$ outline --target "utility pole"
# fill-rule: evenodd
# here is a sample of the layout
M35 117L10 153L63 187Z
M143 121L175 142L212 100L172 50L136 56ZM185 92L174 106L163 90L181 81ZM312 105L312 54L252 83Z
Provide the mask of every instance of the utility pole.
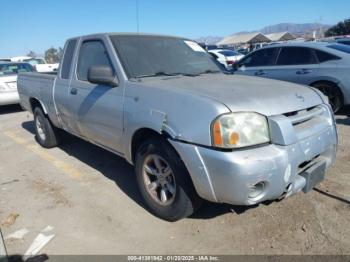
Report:
M320 24L319 34L319 38L324 38L323 26L322 21L323 23L323 18L324 17L320 16L320 22L319 26Z

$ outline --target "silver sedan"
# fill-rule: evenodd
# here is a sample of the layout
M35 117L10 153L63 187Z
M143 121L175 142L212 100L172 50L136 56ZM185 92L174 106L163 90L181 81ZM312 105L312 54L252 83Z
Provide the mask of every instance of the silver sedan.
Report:
M344 104L350 104L350 46L335 43L315 42L302 42L300 43L291 43L271 45L251 53L242 59L236 66L236 74L250 75L287 81L312 86L323 92L328 97L334 112L338 111Z

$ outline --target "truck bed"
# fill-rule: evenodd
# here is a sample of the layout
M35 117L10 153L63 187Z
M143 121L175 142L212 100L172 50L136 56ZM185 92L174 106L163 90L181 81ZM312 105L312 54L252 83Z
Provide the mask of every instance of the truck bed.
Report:
M53 90L56 79L56 72L48 73L20 73L18 76L17 85L19 96L20 96L21 106L32 113L32 109L31 103L35 100L40 101L43 108L44 112L52 118L56 118L56 111L53 98ZM55 119L51 119L56 122Z

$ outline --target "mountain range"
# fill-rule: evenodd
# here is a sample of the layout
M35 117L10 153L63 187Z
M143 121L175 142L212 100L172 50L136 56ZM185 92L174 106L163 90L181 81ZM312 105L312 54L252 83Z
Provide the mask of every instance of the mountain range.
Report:
M236 34L242 34L247 33L260 32L264 34L268 34L288 31L298 37L302 37L306 38L311 37L314 31L318 32L322 31L323 32L332 26L324 24L317 23L280 23L278 24L270 25L255 31L244 31L233 33ZM216 36L207 36L196 39L197 42L207 43L208 44L212 44L216 43L224 37Z

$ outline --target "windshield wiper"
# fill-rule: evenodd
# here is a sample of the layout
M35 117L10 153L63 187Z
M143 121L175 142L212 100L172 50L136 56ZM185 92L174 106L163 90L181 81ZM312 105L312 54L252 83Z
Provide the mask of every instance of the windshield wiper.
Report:
M160 71L152 74L148 74L137 76L137 78L151 77L158 76L172 76L176 75L176 74L164 72L165 71Z
M153 77L158 76L180 76L178 75L183 76L198 76L199 74L182 73L170 73L162 71L158 71L160 72L157 72L153 74L149 74L141 75L134 78L138 78Z
M219 73L222 71L218 70L208 70L204 71L198 74L212 74Z

